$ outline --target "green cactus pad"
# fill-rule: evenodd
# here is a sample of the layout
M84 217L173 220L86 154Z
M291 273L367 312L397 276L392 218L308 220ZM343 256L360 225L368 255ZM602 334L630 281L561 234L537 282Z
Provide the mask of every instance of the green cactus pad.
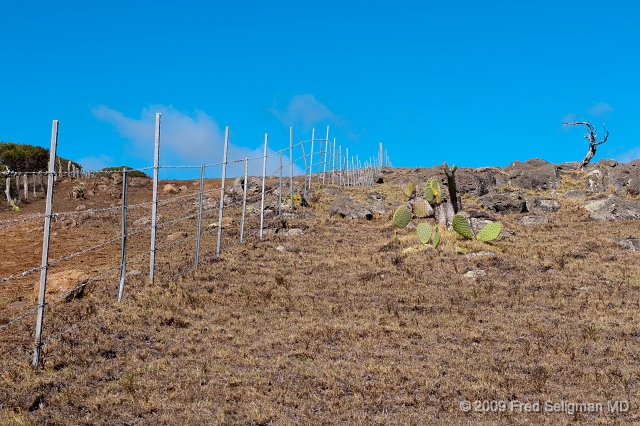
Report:
M433 214L433 210L427 200L423 198L419 197L412 201L412 208L413 214L417 217L422 218L427 217Z
M424 194L423 192L424 197L429 203L433 202L435 197L433 191L432 191L430 186L430 182L427 182L424 189Z
M431 226L427 223L420 223L417 227L417 233L421 243L424 244L428 244L428 243L431 238L432 234L432 230Z
M436 203L440 203L441 191L440 185L438 179L434 178L430 179L429 184L431 191L436 201Z
M457 254L466 255L468 250L466 248L462 247L455 246L455 250Z
M494 240L499 236L503 226L500 222L492 222L483 227L478 233L477 239L484 242L488 242Z
M465 217L461 215L455 215L452 220L452 226L455 231L460 235L466 239L473 239L473 234L469 223Z
M403 191L406 197L407 196L409 198L413 197L415 194L416 189L414 183L412 182L408 182L403 185Z
M436 225L436 229L432 239L432 245L434 249L439 245L441 237L441 236L438 225L437 227Z
M393 238L392 239L392 243L397 244L399 241L397 234L397 230L394 234Z
M393 218L393 224L399 228L403 228L407 226L412 217L412 213L408 206L404 205L398 207L394 213Z

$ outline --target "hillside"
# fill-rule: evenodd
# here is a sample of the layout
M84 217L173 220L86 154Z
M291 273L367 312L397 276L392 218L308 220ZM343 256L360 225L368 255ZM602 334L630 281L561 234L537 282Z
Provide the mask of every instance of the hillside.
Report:
M344 188L314 183L307 207L287 208L279 219L274 208L267 215L264 239L249 234L244 244L237 244L237 225L223 228L223 254L191 272L169 279L193 264L194 240L159 252L156 285L149 283L147 257L129 266L123 303L116 303L117 274L94 282L80 296L51 304L45 316L46 337L56 337L45 346L43 368L33 369L25 360L0 376L0 424L146 424L150 425L251 424L417 424L638 424L640 400L640 263L637 250L640 233L640 161L624 164L604 160L580 171L575 164L553 165L537 159L503 168L459 169L455 175L462 206L472 220L502 222L502 235L490 243L465 239L443 227L440 246L422 248L415 231L418 223L436 224L433 218L414 218L405 229L392 224L393 212L408 201L402 186L411 180L420 191L430 177L437 177L446 189L443 167L384 170L375 186ZM120 234L120 213L118 208L104 213L63 215L53 222L51 257L57 259ZM0 278L39 264L42 242L42 220L0 225L4 260ZM79 182L62 181L55 189L54 212L73 212L119 206L118 182L106 178L84 181L95 192L84 201L67 196ZM34 306L34 274L0 285L0 325ZM9 361L32 346L34 315L0 330L2 358ZM120 263L119 242L73 258L64 266L97 275ZM166 222L194 211L193 199L183 198L160 208ZM45 210L41 196L17 211L1 210L0 222L27 217ZM138 177L129 194L131 204L151 200L150 180ZM193 219L162 229L157 238L164 243L175 232L195 233ZM148 233L131 238L131 259L148 246ZM583 412L571 403L602 403L604 412ZM170 182L183 187L180 195L197 194L197 182ZM610 413L608 401L628 401L629 411ZM130 211L131 223L150 213L147 205ZM208 234L202 248L209 257L215 246L215 234ZM218 221L217 209L205 216L205 228ZM545 412L545 402L558 403L563 412ZM541 412L528 412L515 402L536 404ZM225 213L235 220L240 212L237 205ZM339 198L349 211L336 214ZM53 335L76 324L81 326L60 336ZM220 183L212 180L204 188L216 188ZM470 412L463 411L465 400L472 403Z

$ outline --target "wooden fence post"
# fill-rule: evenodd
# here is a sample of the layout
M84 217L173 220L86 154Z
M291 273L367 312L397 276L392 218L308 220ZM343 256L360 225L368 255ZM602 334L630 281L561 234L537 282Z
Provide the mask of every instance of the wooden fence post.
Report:
M41 266L40 285L38 298L37 315L37 320L35 334L35 345L33 351L33 357L32 366L38 366L40 363L40 359L42 344L42 334L44 310L45 304L46 284L48 268L48 258L50 238L50 228L52 212L53 191L55 168L55 163L57 144L59 120L53 120L49 163L48 168L48 180L49 190L47 194L42 255Z
M117 300L120 303L123 295L126 272L126 253L127 231L127 210L128 202L127 204L128 184L128 172L126 166L123 169L122 207L121 232L121 264L120 277Z

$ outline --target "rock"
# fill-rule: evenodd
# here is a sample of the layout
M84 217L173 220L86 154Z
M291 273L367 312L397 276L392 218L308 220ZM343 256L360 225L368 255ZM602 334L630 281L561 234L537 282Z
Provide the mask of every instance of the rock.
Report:
M485 209L501 214L505 214L522 213L527 211L526 202L521 196L514 194L506 195L508 194L500 194L493 192L479 197L478 200Z
M260 214L262 204L261 200L251 204L246 205L246 212L250 214ZM273 202L269 202L265 200L264 206L264 210L265 212L276 209L275 208L275 206Z
M494 221L487 219L483 218L469 217L468 219L471 227L474 233L477 234L477 232L485 226Z
M126 275L127 276L136 276L141 274L141 271L137 270L133 270L129 271Z
M619 163L615 160L611 159L600 159L597 164L608 167L612 168L617 166L618 164Z
M526 226L537 225L545 224L549 223L549 219L547 216L541 215L526 215L522 217L519 220L522 224Z
M617 195L635 195L640 194L640 159L624 164L619 164L608 172L608 184L612 185Z
M166 184L163 189L163 193L166 195L172 195L177 194L179 193L179 189L173 185L171 184Z
M369 198L376 201L383 201L387 198L385 196L376 192L369 194L368 198Z
M369 207L369 208L373 213L377 214L382 215L386 214L387 211L385 205L380 201L374 201Z
M50 301L55 298L71 290L88 281L90 277L89 274L79 270L68 270L51 274L48 274L46 288L46 300ZM74 298L80 298L84 294L85 286L82 286L65 296L66 303ZM39 281L34 284L34 291L37 299L39 295L40 284Z
M481 169L477 170L469 169L460 169L455 172L456 186L457 191L461 194L470 194L478 196L481 196L493 191L496 186L496 174L496 170L488 169Z
M365 206L349 196L340 196L331 202L329 209L329 215L332 216L337 215L344 218L357 219L365 218L370 221L373 217L373 213Z
M572 189L565 192L564 195L567 198L571 198L582 199L586 197L586 196L585 192L579 189Z
M134 227L135 226L141 226L150 225L151 223L151 216L146 216L138 219L133 222ZM164 218L162 214L157 214L157 218L156 216L157 223L161 222Z
M343 194L341 190L339 188L335 187L326 187L325 189L325 193L328 195L335 196L339 196Z
M631 237L627 238L620 238L614 239L612 240L616 242L623 248L628 249L634 251L640 251L640 239L638 238L634 238Z
M467 278L471 278L474 279L476 278L485 276L486 274L485 270L479 269L475 270L471 270L464 274L463 276Z
M469 253L466 254L465 257L471 257L469 258L478 257L492 257L496 256L495 252L484 250L484 251Z
M375 179L375 184L383 184L384 182L384 178L381 176L377 176Z
M129 186L134 187L144 187L148 185L151 181L152 180L148 178L136 177L131 177L133 178L129 178Z
M603 193L606 189L606 177L601 170L597 169L593 169L587 173L587 178L589 186L589 190L596 193Z
M123 177L122 179L122 174L118 173L112 173L111 178L113 179L113 183L117 185L122 183Z
M611 194L606 200L601 200L590 203L584 206L586 209L591 212L590 217L597 220L613 220L617 219L624 220L640 220L640 200L626 200Z
M534 213L550 213L560 210L561 206L559 202L553 199L529 198L525 200L526 202L527 211Z
M101 185L97 185L99 186L97 187L99 191L104 192L108 191L109 187L108 186L104 184L99 184Z
M524 163L516 161L507 166L504 170L509 176L509 183L514 186L531 190L547 190L556 189L560 183L560 176L558 168L554 165L544 160L535 158L528 160Z
M171 234L167 237L167 241L175 241L186 237L189 235L185 232L176 232Z
M298 228L293 228L286 230L281 234L287 237L295 236L304 234L303 233L303 230Z
M76 211L82 211L87 209L87 206L85 205L80 205L75 208Z
M184 186L180 186L178 189L179 191L184 192L188 190L187 186L183 185Z
M229 217L223 217L222 220L222 228L228 227L229 226L233 224L233 219ZM214 228L218 227L219 222L217 221L216 221L207 226L210 228Z

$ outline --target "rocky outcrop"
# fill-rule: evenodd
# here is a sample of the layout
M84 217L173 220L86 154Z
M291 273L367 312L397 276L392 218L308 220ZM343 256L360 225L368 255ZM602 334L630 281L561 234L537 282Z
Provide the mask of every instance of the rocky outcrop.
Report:
M349 196L341 196L332 201L329 207L329 215L332 216L337 215L344 218L356 219L360 219L364 218L370 221L373 217L373 213L370 209Z
M608 176L608 184L612 185L617 195L627 195L625 194L633 195L640 194L640 159L624 164L618 164L609 171Z
M554 212L560 209L561 207L560 203L553 199L531 198L526 198L526 207L528 212L539 214L545 214Z
M74 298L78 298L82 296L85 290L85 286L80 286L88 281L90 277L89 274L79 270L69 270L50 274L47 276L46 293L45 298L49 301L63 294L69 293L65 295L65 301L69 301ZM39 296L40 283L36 282L34 286L34 291L36 298Z
M504 169L508 176L508 183L513 186L525 189L534 190L547 190L556 189L560 183L560 174L557 166L541 159L530 159L523 163L518 161L512 163Z
M477 196L481 196L494 191L496 184L496 174L500 173L499 171L491 169L479 169L475 170L471 169L460 169L455 172L456 186L457 191L461 194L471 194Z
M493 192L477 198L484 208L495 213L504 214L522 213L527 211L526 202L518 193L509 193L501 194Z
M590 218L598 220L613 220L617 219L624 220L640 220L640 200L626 200L614 195L611 195L606 199L594 201L586 204L585 207L590 213L591 211Z

